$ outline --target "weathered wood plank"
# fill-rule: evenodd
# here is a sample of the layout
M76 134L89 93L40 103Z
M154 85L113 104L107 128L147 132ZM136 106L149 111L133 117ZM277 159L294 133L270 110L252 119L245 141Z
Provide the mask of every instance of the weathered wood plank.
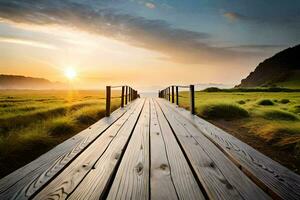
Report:
M149 199L149 169L150 165L149 160L149 130L150 112L149 101L147 100L139 120L136 126L131 139L126 150L110 190L107 199Z
M154 164L155 160L153 157L156 155L158 160L160 160L162 156L164 151L166 151L169 166L163 166L164 170L160 169L156 169L161 173L151 173L151 199L153 198L155 193L157 193L157 196L162 195L163 198L156 198L159 199L168 199L163 196L167 194L170 199L175 199L166 192L166 187L160 184L161 178L156 178L158 181L154 181L155 179L154 175L160 176L171 176L178 198L179 199L185 199L196 200L205 199L197 182L186 160L182 151L179 146L173 133L168 123L162 112L156 102L153 105L151 109L151 123L158 124L159 126L159 130L153 129L152 131L150 126L151 133L151 137L155 137L163 141L165 145L165 150L158 148L158 144L151 141L151 160L151 169ZM161 166L158 161L157 167ZM154 154L153 149L156 150L156 154ZM156 191L152 190L153 186ZM167 162L161 162L163 164Z
M166 105L166 101L159 100L159 104L182 146L194 169L208 196L213 199L269 199L269 197L242 172L211 142L197 129L187 120L179 114L175 112Z
M143 105L143 101L139 100L131 111L127 112L121 117L98 138L86 149L68 166L44 188L33 198L36 199L50 199L55 197L55 199L65 199L76 187L94 166L96 162L106 150L112 141L116 136L123 125L131 118L137 120L139 112Z
M100 120L88 128L79 133L71 138L60 144L51 150L30 163L12 173L0 180L0 199L27 199L49 181L53 177L63 169L100 135L117 120L129 110L131 110L135 103L133 103L123 108L119 109L112 113L111 117L104 118Z
M151 119L150 120L150 151L151 159L150 157L151 162L150 175L150 187L151 199L158 200L163 199L167 200L168 199L172 200L178 199L177 193L171 176L171 168L166 150L166 147L160 126L160 122L158 120L156 109L153 100L150 100Z
M274 198L291 199L300 199L300 176L268 157L259 152L250 146L244 143L233 136L227 133L221 129L206 121L196 116L191 115L189 112L181 108L172 105L168 105L176 112L180 113L181 115L185 117L193 123L197 128L223 151L234 163L252 179L258 184L268 193Z
M104 194L106 194L108 187L110 179L111 180L114 173L118 166L118 164L121 160L124 152L131 137L130 137L132 133L136 123L138 119L138 116L141 112L141 110L136 110L134 114L135 116L127 120L106 150L101 157L97 161L92 169L85 177L77 187L75 191L67 199L90 199L88 200L97 199L102 199Z

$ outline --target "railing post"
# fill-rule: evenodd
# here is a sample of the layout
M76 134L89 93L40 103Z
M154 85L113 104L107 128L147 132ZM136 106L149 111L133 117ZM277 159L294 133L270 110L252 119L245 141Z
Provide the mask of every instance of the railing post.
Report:
M190 110L191 114L195 114L195 97L194 92L195 94L194 89L194 85L190 85Z
M121 99L121 107L124 107L124 94L125 86L122 86L122 90Z
M172 103L174 103L174 86L172 86Z
M106 117L109 117L110 116L111 108L111 86L106 86Z
M179 105L179 95L178 86L176 86L176 105Z
M131 100L131 87L129 87L128 90L128 102L132 101Z
M127 105L128 99L128 86L125 86L126 90L125 91L125 105Z
M130 86L130 96L129 97L131 102L132 100L132 88Z
M168 96L167 91L167 87L165 90L165 98L167 101L167 94Z

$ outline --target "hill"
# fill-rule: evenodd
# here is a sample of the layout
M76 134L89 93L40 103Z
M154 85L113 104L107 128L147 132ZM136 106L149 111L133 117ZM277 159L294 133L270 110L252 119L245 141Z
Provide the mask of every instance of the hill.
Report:
M0 74L0 89L61 89L65 87L65 85L61 83L57 82L52 82L46 79L40 78L28 77L16 75L8 75Z
M296 88L300 88L300 58L299 60L300 52L300 45L298 45L284 50L267 59L258 65L254 71L249 74L246 78L242 80L240 85L235 87L283 87Z

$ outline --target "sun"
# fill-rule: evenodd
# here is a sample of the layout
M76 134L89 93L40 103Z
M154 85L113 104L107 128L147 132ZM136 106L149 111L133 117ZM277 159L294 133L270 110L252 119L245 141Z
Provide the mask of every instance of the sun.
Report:
M75 70L72 68L68 68L64 70L66 71L64 72L66 77L70 80L72 80L76 78L77 74L76 70Z

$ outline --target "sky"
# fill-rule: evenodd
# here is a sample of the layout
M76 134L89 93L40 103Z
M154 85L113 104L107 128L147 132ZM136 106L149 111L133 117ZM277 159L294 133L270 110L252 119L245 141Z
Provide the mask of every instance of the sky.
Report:
M231 86L237 84L251 72L261 62L279 51L300 43L300 0L294 0L158 0L29 0L0 0L0 74L12 74L46 78L52 81L70 82L64 71L71 69L76 71L76 77L71 83L79 88L86 88L99 89L105 85L114 85L127 84L147 90L154 89L173 84L222 84Z

